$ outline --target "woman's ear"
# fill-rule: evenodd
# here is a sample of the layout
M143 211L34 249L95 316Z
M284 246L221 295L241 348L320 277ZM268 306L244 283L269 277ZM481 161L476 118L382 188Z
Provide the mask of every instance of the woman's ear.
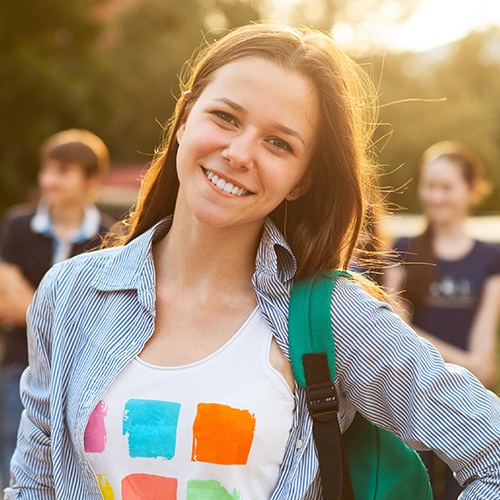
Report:
M180 144L185 130L185 121L184 119L178 128L176 133L176 137L178 144Z
M182 94L181 101L182 113L179 126L176 133L176 137L178 144L180 144L185 130L185 126L187 118L189 111L188 106L190 107L189 101L191 93L190 91L187 91Z
M312 179L310 175L306 174L299 183L290 192L285 198L288 201L293 201L299 198L305 194L311 188L312 184Z

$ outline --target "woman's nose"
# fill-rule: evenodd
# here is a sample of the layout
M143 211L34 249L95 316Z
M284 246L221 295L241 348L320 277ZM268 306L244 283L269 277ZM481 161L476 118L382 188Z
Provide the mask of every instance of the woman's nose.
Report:
M232 137L222 152L222 157L234 168L241 169L239 168L249 169L253 168L255 165L257 149L257 141L251 132L242 132Z

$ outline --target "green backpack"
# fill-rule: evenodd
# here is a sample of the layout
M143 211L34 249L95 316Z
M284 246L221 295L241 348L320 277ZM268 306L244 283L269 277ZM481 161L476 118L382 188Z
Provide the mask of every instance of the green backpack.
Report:
M427 472L418 454L401 441L397 436L370 423L358 413L345 433L341 436L337 418L338 400L333 381L336 376L334 339L330 317L330 308L333 289L339 276L353 277L345 271L335 271L323 276L318 276L298 281L294 285L290 301L289 320L289 337L291 362L296 380L307 392L308 407L313 421L313 433L318 455L324 500L342 499L369 500L432 500L432 493Z

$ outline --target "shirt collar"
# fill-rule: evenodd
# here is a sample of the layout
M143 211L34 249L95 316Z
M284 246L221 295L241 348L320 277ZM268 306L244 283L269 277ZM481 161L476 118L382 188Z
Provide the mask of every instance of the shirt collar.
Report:
M106 250L114 253L94 281L94 286L100 290L106 291L125 289L138 289L141 285L141 280L146 279L149 287L154 287L155 276L152 255L152 246L154 242L164 236L170 228L172 220L171 216L157 223L153 227L124 246ZM277 277L283 283L291 279L296 271L296 262L288 244L271 219L266 219L256 258L256 273L263 273Z
M111 256L106 260L104 265L100 272L96 274L93 285L97 290L107 291L131 289L140 289L143 277L146 281L148 287L154 288L155 284L155 278L154 265L152 255L152 248L153 242L170 229L172 218L171 216L160 221L151 228L125 245L104 250L104 252L111 252Z
M82 223L74 239L73 243L78 243L87 241L95 237L99 232L101 221L101 214L95 205L90 204L85 207ZM49 205L42 201L37 205L37 210L31 221L31 228L33 232L50 237L54 237L53 226L50 217Z
M261 239L256 258L256 272L260 271L273 274L283 283L289 280L295 275L297 268L296 260L286 240L271 219L266 218Z

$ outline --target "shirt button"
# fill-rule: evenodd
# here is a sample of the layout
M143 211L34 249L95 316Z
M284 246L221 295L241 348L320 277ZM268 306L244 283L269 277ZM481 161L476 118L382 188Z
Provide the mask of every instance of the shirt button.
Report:
M303 444L303 441L299 439L297 439L296 444L296 448L298 449L302 448Z

